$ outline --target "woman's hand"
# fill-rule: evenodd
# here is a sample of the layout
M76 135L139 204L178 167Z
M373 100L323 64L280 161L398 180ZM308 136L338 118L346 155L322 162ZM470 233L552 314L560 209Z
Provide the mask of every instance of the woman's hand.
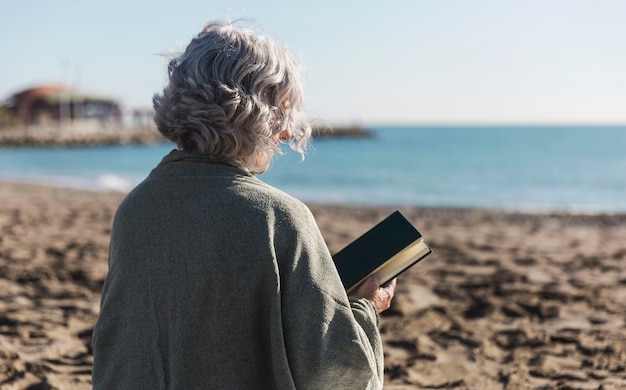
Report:
M362 283L357 290L355 295L366 298L371 302L379 314L389 308L394 295L395 288L397 281L395 278L384 286L380 286L380 281L377 275L372 275Z

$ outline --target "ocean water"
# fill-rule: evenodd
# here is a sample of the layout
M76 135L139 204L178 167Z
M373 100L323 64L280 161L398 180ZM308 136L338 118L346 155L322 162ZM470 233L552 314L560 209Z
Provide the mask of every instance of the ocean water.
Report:
M626 126L526 127L465 127L372 127L373 138L364 139L316 139L303 162L298 154L287 150L284 155L275 157L269 170L259 178L305 201L311 202L438 207L471 207L531 211L626 212ZM169 143L160 145L54 149L0 149L0 181L34 182L97 190L108 189L127 191L141 181L172 147Z

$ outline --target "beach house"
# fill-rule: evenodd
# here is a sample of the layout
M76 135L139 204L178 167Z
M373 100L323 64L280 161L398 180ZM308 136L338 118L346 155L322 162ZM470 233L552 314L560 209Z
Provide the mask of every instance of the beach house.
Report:
M96 119L103 122L119 123L123 119L119 103L115 99L107 97L80 93L72 89L59 85L40 85L17 92L9 97L4 104L4 108L13 115L18 123L22 125L37 125L76 119Z

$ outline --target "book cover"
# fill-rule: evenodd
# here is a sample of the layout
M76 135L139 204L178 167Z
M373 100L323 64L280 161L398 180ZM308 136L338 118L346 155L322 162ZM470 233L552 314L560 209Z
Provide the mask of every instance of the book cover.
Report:
M387 217L333 256L334 261L345 288L350 295L370 274L377 273L381 278L381 286L396 277L432 252L431 248L424 240L417 228L398 210Z

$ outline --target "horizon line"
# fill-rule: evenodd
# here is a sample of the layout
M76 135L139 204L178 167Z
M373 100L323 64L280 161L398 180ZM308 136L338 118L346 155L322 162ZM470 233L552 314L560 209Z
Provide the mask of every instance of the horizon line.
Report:
M440 122L436 121L430 122L423 122L419 121L413 122L395 122L391 121L387 122L382 121L360 122L341 122L323 121L323 123L314 123L320 121L314 121L313 126L316 127L320 126L337 127L359 127L363 128L374 127L512 127L600 127L626 127L626 121L622 122L528 122L482 122L476 121Z

